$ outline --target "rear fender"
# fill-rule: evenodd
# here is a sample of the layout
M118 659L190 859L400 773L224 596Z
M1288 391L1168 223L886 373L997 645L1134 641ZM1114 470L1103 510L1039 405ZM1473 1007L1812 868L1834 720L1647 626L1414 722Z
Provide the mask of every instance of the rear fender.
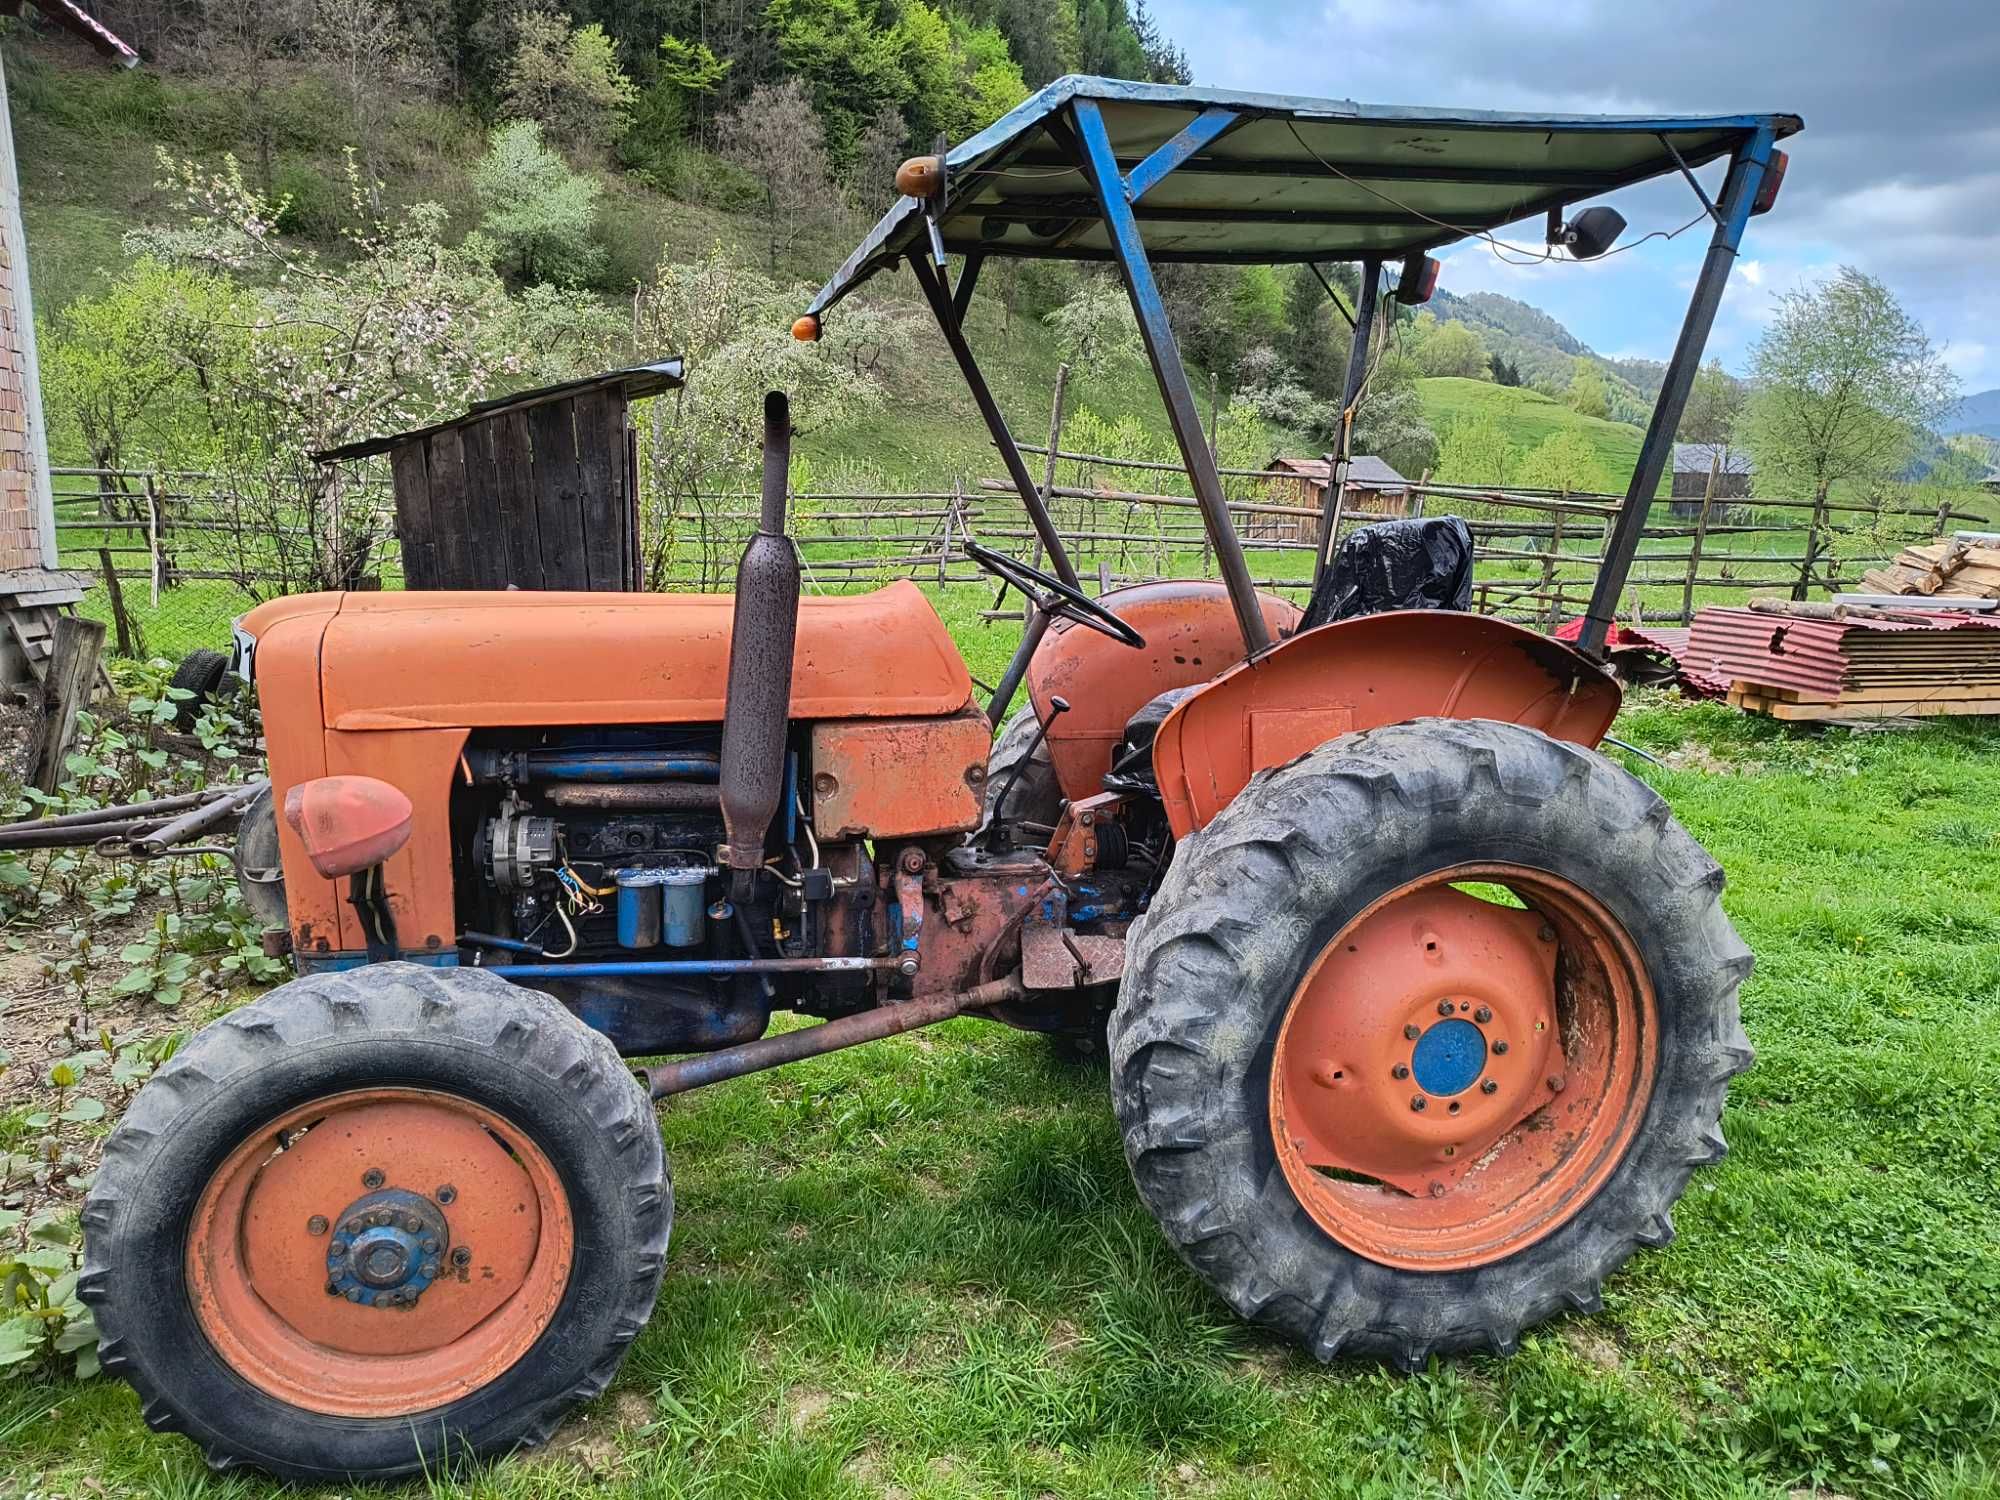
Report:
M1257 660L1240 664L1181 702L1159 729L1152 756L1169 822L1177 838L1205 825L1261 770L1281 765L1340 735L1428 716L1496 720L1521 724L1556 738L1594 747L1608 730L1622 697L1611 675L1572 647L1502 620L1451 611L1400 611L1335 622L1285 640Z

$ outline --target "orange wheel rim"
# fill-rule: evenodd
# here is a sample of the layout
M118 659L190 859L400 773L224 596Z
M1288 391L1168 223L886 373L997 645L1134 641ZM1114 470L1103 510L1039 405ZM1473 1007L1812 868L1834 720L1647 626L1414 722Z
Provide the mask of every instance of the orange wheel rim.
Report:
M197 1205L186 1244L186 1275L193 1306L205 1336L236 1372L257 1388L304 1410L345 1417L400 1417L438 1408L482 1388L516 1363L550 1325L569 1280L576 1240L567 1197L552 1164L524 1133L496 1113L462 1098L414 1088L383 1088L332 1095L290 1111L245 1140L216 1170Z
M1295 993L1279 1030L1270 1081L1269 1116L1278 1160L1299 1202L1327 1235L1371 1260L1399 1268L1435 1271L1466 1269L1498 1261L1554 1233L1596 1195L1626 1155L1652 1097L1658 1049L1657 1007L1652 985L1629 933L1599 902L1566 879L1524 866L1483 862L1452 867L1390 891L1349 922L1317 958Z

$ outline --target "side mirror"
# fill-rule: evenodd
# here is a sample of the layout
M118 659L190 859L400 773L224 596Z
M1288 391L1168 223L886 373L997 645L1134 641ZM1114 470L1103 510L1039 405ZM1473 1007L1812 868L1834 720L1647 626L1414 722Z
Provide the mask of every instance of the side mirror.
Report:
M407 794L378 778L356 775L334 775L299 783L286 792L283 808L284 819L301 840L316 873L327 879L359 874L383 863L408 843L414 808Z

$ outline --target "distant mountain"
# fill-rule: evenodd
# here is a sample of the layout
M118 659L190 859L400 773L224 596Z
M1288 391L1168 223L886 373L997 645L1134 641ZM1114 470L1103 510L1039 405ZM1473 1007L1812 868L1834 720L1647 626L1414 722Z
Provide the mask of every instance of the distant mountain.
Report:
M1490 351L1519 367L1524 383L1558 391L1568 387L1576 357L1587 358L1604 370L1615 419L1643 423L1660 388L1664 365L1643 359L1608 359L1595 353L1557 320L1537 307L1491 291L1460 295L1439 288L1428 305L1439 321L1460 321L1478 330Z
M2000 440L2000 387L1976 393L1963 399L1953 414L1942 423L1940 431L1944 434L1971 433Z

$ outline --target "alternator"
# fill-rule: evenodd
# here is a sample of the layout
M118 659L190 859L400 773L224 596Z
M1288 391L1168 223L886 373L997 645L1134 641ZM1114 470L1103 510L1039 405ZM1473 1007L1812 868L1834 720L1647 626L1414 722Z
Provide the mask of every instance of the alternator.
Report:
M537 871L553 867L556 860L556 823L553 818L522 815L519 804L509 801L484 829L484 840L491 878L501 888L528 889L534 887Z

